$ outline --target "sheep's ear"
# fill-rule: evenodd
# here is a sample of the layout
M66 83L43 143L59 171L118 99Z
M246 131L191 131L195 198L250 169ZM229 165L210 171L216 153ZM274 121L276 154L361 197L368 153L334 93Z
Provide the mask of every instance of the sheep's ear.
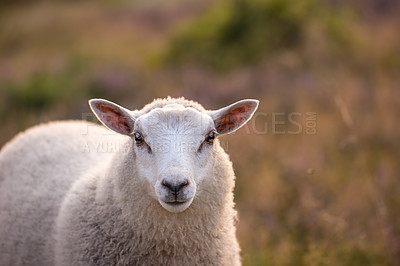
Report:
M247 100L242 100L225 107L218 110L208 112L214 122L216 129L219 134L227 134L235 131L244 125L248 121L249 121L252 116L258 107L259 101L251 99L245 99Z
M96 116L100 122L108 128L118 133L126 135L131 135L133 131L135 119L134 112L131 111L112 102L102 99L92 99L88 101L91 109Z

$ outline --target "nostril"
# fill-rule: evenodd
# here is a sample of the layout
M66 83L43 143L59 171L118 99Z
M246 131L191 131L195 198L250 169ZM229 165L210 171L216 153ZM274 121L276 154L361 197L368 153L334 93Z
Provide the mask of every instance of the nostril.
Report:
M168 188L174 194L178 194L181 189L189 184L188 180L186 180L176 185L169 182L165 180L163 180L162 183L162 185Z
M168 182L165 180L163 180L162 183L162 185L170 189L171 190L173 190L173 188L172 184Z
M186 179L185 181L181 183L176 186L175 185L176 191L179 191L184 187L188 185L188 181Z

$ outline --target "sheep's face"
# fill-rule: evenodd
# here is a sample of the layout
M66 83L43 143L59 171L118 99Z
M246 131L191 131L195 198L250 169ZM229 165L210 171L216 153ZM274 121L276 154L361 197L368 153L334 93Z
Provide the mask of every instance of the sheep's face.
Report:
M139 174L149 182L153 195L166 210L173 212L180 212L189 207L195 197L198 186L212 169L213 157L213 141L217 134L213 121L209 115L200 112L192 108L186 108L181 105L168 105L162 108L158 108L138 118L135 123L134 128L135 150L137 167Z
M90 104L92 109L101 122L111 129L119 133L131 136L134 140L135 163L139 176L148 183L151 196L156 200L168 211L177 213L186 210L194 200L201 185L208 178L213 178L214 153L218 151L214 141L218 135L229 133L239 128L248 121L258 106L258 100L243 100L224 108L215 111L201 112L193 108L177 104L170 104L163 107L154 109L142 115L137 111L133 112L105 100L91 100Z

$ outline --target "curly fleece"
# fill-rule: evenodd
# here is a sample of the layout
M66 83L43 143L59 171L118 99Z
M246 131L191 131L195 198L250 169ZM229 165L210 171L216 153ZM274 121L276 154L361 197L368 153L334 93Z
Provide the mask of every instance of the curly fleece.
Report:
M228 155L224 152L216 140L213 152L214 166L206 182L202 183L201 193L196 194L191 206L182 213L171 213L164 209L154 198L150 197L143 179L137 178L134 160L133 140L128 137L111 133L108 129L89 123L80 121L66 121L40 125L20 134L4 147L0 154L0 265L240 265L239 247L235 234L236 213L233 200L234 174ZM204 113L204 108L197 103L183 99L157 99L143 108L140 112L146 113L155 108L174 103L192 107ZM103 145L111 142L117 146L110 151Z

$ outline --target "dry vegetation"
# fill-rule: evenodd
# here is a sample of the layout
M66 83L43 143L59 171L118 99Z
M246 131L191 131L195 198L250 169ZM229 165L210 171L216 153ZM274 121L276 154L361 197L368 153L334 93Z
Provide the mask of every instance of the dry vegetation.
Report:
M19 131L37 123L57 119L80 119L88 114L87 98L104 97L133 108L139 108L155 97L182 96L198 101L208 108L215 108L243 98L257 98L261 100L259 113L247 127L223 140L225 147L231 155L237 174L236 202L240 213L238 233L245 265L400 265L400 127L397 123L400 110L400 44L398 6L388 1L356 1L352 2L303 0L295 3L275 0L229 1L118 1L32 1L28 4L4 2L0 9L0 118L2 122L0 144L4 143Z

